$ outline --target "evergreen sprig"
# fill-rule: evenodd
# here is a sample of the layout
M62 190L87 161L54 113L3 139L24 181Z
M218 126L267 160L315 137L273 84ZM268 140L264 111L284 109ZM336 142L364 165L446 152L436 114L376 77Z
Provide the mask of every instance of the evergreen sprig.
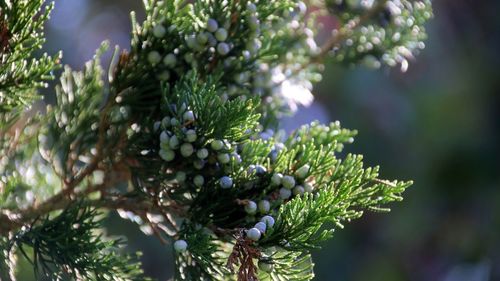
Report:
M408 68L409 63L425 46L424 41L427 37L423 24L429 20L432 16L431 0L416 1L406 0L386 0L364 1L332 0L326 0L327 8L342 22L342 27L346 25L356 25L356 28L345 30L337 30L338 35L344 33L346 39L333 50L335 60L347 64L361 63L370 68L380 68L383 64L392 67L399 65L404 73ZM366 18L367 11L372 14Z
M44 0L22 0L18 1L0 1L0 114L10 111L19 106L29 106L34 100L39 98L35 89L46 86L46 81L53 78L52 71L56 68L61 55L60 53L53 58L44 53L40 59L32 58L33 53L41 48L45 40L43 37L43 25L49 17L49 14L53 7L53 4L43 6Z
M146 20L140 25L132 13L132 36L129 51L116 47L108 70L102 69L100 57L108 49L105 42L81 73L66 67L56 88L57 103L49 107L46 114L25 113L22 108L34 101L37 90L56 67L57 58L31 59L32 52L44 43L40 31L51 7L42 5L44 1L5 1L1 2L0 129L0 233L4 236L0 242L0 279L15 280L16 257L20 254L31 261L37 275L55 279L99 280L144 280L138 264L118 250L122 240L110 240L102 234L102 210L117 211L121 217L134 221L145 234L154 235L164 244L172 243L176 262L175 280L311 280L314 275L310 250L318 248L347 222L360 217L366 211L389 211L387 204L402 200L402 194L412 182L380 180L378 167L365 168L360 155L339 156L358 132L340 127L339 121L325 125L315 121L288 134L278 131L280 117L312 102L312 84L319 80L324 60L347 64L364 63L373 66L400 64L405 71L408 61L422 46L425 35L423 24L432 14L429 1L360 1L318 1L316 13L301 1L228 0L172 1L144 0ZM341 23L321 47L315 43L315 15L327 12Z
M80 204L75 204L62 212L54 218L47 217L16 235L11 243L16 245L21 253L33 264L36 276L43 276L56 280L71 278L75 280L79 279L90 280L144 280L139 264L133 262L132 257L125 255L117 255L119 248L124 242L120 239L105 239L102 234L97 233L102 226L101 221L97 220L99 213L95 210ZM28 255L28 248L34 253Z

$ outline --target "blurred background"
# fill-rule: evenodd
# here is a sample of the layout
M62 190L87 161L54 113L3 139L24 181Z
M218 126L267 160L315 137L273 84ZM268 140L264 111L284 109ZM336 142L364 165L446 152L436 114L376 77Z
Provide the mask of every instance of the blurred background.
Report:
M390 179L412 179L416 184L406 192L404 202L392 205L393 212L386 214L369 214L336 233L335 238L315 254L317 280L350 281L397 281L402 280L477 281L500 280L500 21L497 14L500 7L500 1L450 0L434 0L435 19L427 25L429 36L427 47L404 75L397 70L368 71L360 68L346 69L334 66L327 67L323 82L315 87L316 102L311 108L303 109L292 119L285 120L285 128L289 130L296 124L309 122L315 119L323 121L340 120L345 127L359 130L359 135L354 144L349 147L350 152L363 154L367 165L382 165L382 177ZM141 0L59 0L47 28L46 52L53 53L61 48L64 52L64 63L80 70L104 38L123 47L128 46L130 25L129 12L134 9L142 19ZM143 250L144 268L148 275L164 281L172 275L173 267L168 247L163 246L154 238L146 238L130 223L111 218L108 222L110 234L127 233L131 251Z

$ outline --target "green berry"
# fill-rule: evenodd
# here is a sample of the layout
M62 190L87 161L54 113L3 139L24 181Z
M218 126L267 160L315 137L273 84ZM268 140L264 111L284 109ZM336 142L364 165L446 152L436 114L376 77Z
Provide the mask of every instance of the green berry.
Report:
M204 182L205 182L204 177L200 175L196 175L193 180L193 182L196 186L200 187L203 186Z
M158 24L153 27L153 35L158 38L161 38L165 36L166 32L166 30L164 26L160 24Z
M258 207L259 211L264 214L269 212L270 208L270 202L267 200L261 200L260 202L259 200Z
M220 28L216 30L215 34L214 34L216 39L221 42L226 40L228 36L228 34L227 30L223 28Z
M295 186L293 190L293 194L296 195L300 196L300 195L304 194L304 187L303 187L299 185L298 185L296 186Z
M207 149L203 148L201 149L199 149L196 154L199 159L206 159L208 157L209 153Z
M247 213L252 215L256 213L257 209L257 204L253 201L248 201L244 208Z
M161 149L159 152L160 157L165 161L169 162L173 160L175 157L175 152L171 150L165 150Z
M153 64L151 65L155 65L157 64L161 61L161 57L159 53L156 51L152 51L148 54L147 58L149 63Z
M220 140L213 140L211 143L211 147L212 149L217 151L222 149L224 145L222 141Z
M218 161L222 164L226 164L230 162L230 158L229 154L225 153L221 153L223 154L218 154L217 157Z
M303 179L307 177L309 173L310 167L308 164L305 165L296 170L295 174L299 179Z
M280 173L275 173L271 178L271 182L274 186L278 186L281 185L283 177L284 176Z
M197 134L195 130L191 129L187 131L186 130L185 137L188 142L195 142L197 138Z
M192 144L190 143L183 143L180 148L181 155L185 157L189 157L190 156L194 153L194 149Z
M163 64L168 67L172 68L176 65L177 61L177 59L175 55L171 53L166 56L165 56L163 60Z

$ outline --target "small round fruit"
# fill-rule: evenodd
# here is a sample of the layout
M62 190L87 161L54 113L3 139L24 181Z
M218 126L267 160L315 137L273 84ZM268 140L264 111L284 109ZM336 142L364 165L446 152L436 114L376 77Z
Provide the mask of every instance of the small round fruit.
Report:
M274 218L271 216L267 215L263 217L262 217L260 221L265 223L266 224L268 228L272 228L274 226L275 222Z
M270 208L270 202L267 200L261 200L260 202L259 200L258 207L259 211L264 214L269 212Z
M220 179L220 184L221 188L226 189L231 188L233 185L233 181L231 177L225 176Z
M262 233L265 233L267 228L267 227L266 223L262 222L257 222L259 223L256 223L254 227L258 229L260 229L258 230Z
M288 189L292 189L295 185L296 182L295 181L294 177L287 175L283 177L282 182L283 187L287 188Z
M281 199L285 200L289 198L290 198L291 194L292 196L292 191L289 189L285 188L281 188L279 191L279 195Z
M174 242L174 246L173 246L175 251L179 253L185 252L187 249L188 245L186 241L184 240L178 240Z
M245 206L245 208L244 208L247 213L252 215L256 213L257 209L257 204L253 201L248 201L248 202Z
M252 240L254 241L258 241L261 237L261 233L259 229L255 228L252 228L247 231L247 237Z

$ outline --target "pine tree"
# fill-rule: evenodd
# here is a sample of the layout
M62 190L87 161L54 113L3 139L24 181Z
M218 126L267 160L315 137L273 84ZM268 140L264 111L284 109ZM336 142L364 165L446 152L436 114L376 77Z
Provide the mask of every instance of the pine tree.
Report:
M410 60L424 47L425 31L423 25L432 15L430 0L335 0L313 1L307 5L300 1L231 0L167 1L143 0L147 19L139 25L133 12L130 48L115 48L112 62L104 69L99 59L109 46L104 42L82 71L74 71L65 65L56 88L57 102L42 113L30 108L41 97L38 92L60 67L60 54L33 58L44 42L42 29L52 7L41 0L1 0L0 11L0 280L16 280L16 261L22 257L31 263L37 278L52 280L145 280L136 256L124 255L120 249L125 242L103 235L102 219L112 210L135 222L142 231L174 247L176 266L175 280L311 280L314 276L310 250L317 248L345 223L362 216L365 211L388 211L388 203L402 200L401 195L411 182L379 179L378 167L364 167L361 155L339 156L345 145L353 142L356 131L343 129L338 121L324 126L316 122L303 126L288 135L278 130L280 117L295 113L297 106L310 104L312 84L319 81L325 63L352 65L360 64L372 68L400 66L404 72ZM329 39L320 46L315 43L317 16L334 17L338 24Z

